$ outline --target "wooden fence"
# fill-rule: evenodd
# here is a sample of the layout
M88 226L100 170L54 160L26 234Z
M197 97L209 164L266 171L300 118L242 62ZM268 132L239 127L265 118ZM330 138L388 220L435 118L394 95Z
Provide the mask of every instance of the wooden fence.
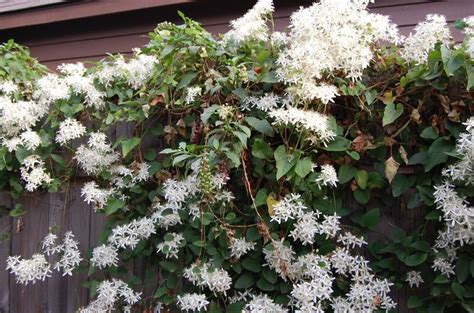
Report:
M40 250L41 242L48 231L50 227L58 227L63 231L72 230L79 242L83 253L97 245L101 231L106 221L103 214L95 213L93 209L82 200L80 190L85 179L80 178L63 187L65 192L51 194L43 193L34 194L22 197L18 202L23 204L27 213L19 218L4 217L0 218L0 313L25 313L48 312L53 313L74 312L79 308L86 305L90 301L89 290L83 286L88 280L87 272L76 273L70 277L63 277L57 272L53 272L52 277L33 285L25 286L16 283L14 277L6 272L5 268L6 260L9 255L20 255L24 257L28 257ZM413 229L419 220L423 218L423 213L421 209L410 210L402 207L397 203L390 207L382 208L382 217L378 228L370 234L371 239L381 239L386 237L395 224L408 230ZM410 312L406 307L409 289L405 288L393 293L393 297L399 306L399 312ZM144 277L145 273L141 264L127 264L127 277L135 276ZM7 193L1 193L0 198L0 204L11 207L14 203ZM358 205L353 205L355 210Z

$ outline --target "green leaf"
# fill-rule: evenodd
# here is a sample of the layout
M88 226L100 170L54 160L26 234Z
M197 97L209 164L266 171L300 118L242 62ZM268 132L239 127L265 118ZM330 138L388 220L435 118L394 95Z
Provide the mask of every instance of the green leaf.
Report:
M364 205L368 203L370 198L370 190L368 189L364 190L360 189L357 189L353 194L356 201L361 204Z
M470 259L469 257L465 255L461 255L458 259L456 263L456 273L457 279L459 283L463 283L468 277L470 272Z
M275 289L275 285L269 282L263 278L261 278L257 280L256 284L259 289L265 291L272 291Z
M437 134L436 130L432 127L431 126L426 128L421 132L420 137L421 137L425 139L431 139L433 140L439 137L438 132Z
M31 153L27 150L21 147L19 147L15 152L16 159L17 159L19 163L23 163L24 159L26 159Z
M390 103L388 104L387 104L384 110L383 119L382 121L383 127L392 123L402 115L404 108L403 110L403 105L399 103L398 104Z
M425 172L429 171L437 165L446 162L448 159L448 155L445 153L453 151L454 145L447 137L441 137L436 139L433 143L428 150L427 154L427 158L425 164Z
M141 140L142 139L138 137L134 137L129 139L121 141L122 150L122 154L124 158L138 145L140 144Z
M338 136L325 147L322 147L323 150L335 152L348 150L349 149L351 145L351 141L343 137Z
M248 272L244 272L236 281L234 285L234 288L239 289L245 289L251 287L254 283L255 282L254 278L252 274Z
M370 229L374 229L378 224L380 219L380 212L378 208L374 208L372 209L366 213L364 215L361 220L361 225Z
M270 71L264 75L260 81L264 83L270 83L275 84L273 83L278 83L279 81L276 75L276 72L274 71Z
M276 178L278 180L289 172L295 165L297 161L298 160L291 155L288 155L286 151L286 147L283 145L281 145L275 150L274 155L276 162L277 171Z
M402 195L404 193L412 186L416 179L416 177L412 176L408 177L404 175L400 174L397 173L393 180L391 184L392 188L392 194L394 197L398 197Z
M427 259L428 255L427 253L416 253L406 257L403 261L407 266L411 266L411 267L420 265L421 264Z
M364 170L360 170L356 172L355 179L359 187L364 190L367 188L368 176L368 172Z
M258 273L261 271L261 264L260 259L256 259L249 257L244 258L241 263L243 268L253 272Z
M269 136L273 136L274 132L272 127L268 121L264 119L260 119L250 116L249 116L245 118L245 121L252 127L261 133L266 135Z
M208 121L211 116L212 115L218 110L219 106L220 105L212 105L211 107L205 108L201 114L201 120L204 124L208 124Z
M257 138L254 142L252 146L252 155L260 159L270 159L273 154L273 152L271 148L268 143L264 140L263 139Z
M344 164L339 167L338 175L338 179L340 184L344 184L348 182L352 179L353 179L356 173L357 173L357 169L348 165Z
M422 300L421 300L416 296L410 296L408 300L407 307L413 309L411 308L416 308L421 306L422 304Z
M460 299L462 299L464 296L465 292L465 288L463 286L456 282L453 282L451 285L451 289L456 296Z
M23 215L27 212L26 211L21 203L17 203L14 209L10 211L9 215L12 217L18 217Z
M310 158L305 158L297 161L295 168L295 172L299 177L303 178L307 176L313 169L313 163Z
M106 215L110 215L114 213L125 206L125 202L121 200L114 198L110 198L107 202L106 206L105 207L105 211Z
M182 76L182 77L179 83L176 88L178 90L185 87L188 87L191 81L196 77L197 73L198 72L189 72Z

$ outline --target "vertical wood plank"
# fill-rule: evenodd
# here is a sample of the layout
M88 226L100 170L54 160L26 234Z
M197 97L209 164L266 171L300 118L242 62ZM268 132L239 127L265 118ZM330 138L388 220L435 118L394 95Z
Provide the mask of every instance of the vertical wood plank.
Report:
M90 206L83 201L81 197L81 192L82 184L75 182L71 182L68 193L63 194L63 200L66 204L68 221L68 229L74 233L76 239L79 243L83 258L87 258L87 253L90 247L89 232L90 234ZM88 289L83 286L83 283L87 282L88 276L87 272L77 272L67 279L67 312L74 312L81 307L87 305L88 301Z
M11 252L11 229L12 231L11 222L12 219L7 215L5 215L0 217L0 313L5 313L10 312L10 290L9 283L10 277L9 273L5 269L6 265L6 261ZM6 193L1 192L0 195L0 205L3 205L7 207L11 207L11 200L10 196ZM8 212L2 212L6 214Z
M48 280L48 312L52 313L57 312L66 312L67 305L67 278L62 276L60 273L56 272ZM49 194L49 228L57 231L58 241L62 239L65 228L65 210L63 198L64 198L63 193L55 193L53 194ZM52 265L57 260L57 256L53 256L49 258Z

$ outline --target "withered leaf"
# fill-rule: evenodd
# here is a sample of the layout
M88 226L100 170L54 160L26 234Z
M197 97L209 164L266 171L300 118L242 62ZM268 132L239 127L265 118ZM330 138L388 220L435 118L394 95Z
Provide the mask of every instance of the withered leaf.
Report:
M390 183L391 183L395 176L399 168L400 164L392 157L391 157L385 161L385 169L384 167L385 176L389 182Z

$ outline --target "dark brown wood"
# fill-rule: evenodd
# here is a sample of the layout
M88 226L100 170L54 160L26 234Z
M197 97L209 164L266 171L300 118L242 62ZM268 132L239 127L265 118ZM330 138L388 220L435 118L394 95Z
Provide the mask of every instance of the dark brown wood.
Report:
M0 29L6 29L37 25L84 18L93 17L123 12L139 10L183 3L193 2L195 0L136 0L132 1L128 0L103 0L101 1L92 1L74 2L59 6L53 6L42 10L28 11L21 11L5 14L0 20Z
M0 217L0 313L5 313L10 312L10 275L4 269L6 265L6 261L8 257L11 253L11 235L12 227L11 223L12 219L7 215L5 216ZM2 192L0 195L0 205L3 205L7 207L11 207L11 200L10 196L6 193Z

